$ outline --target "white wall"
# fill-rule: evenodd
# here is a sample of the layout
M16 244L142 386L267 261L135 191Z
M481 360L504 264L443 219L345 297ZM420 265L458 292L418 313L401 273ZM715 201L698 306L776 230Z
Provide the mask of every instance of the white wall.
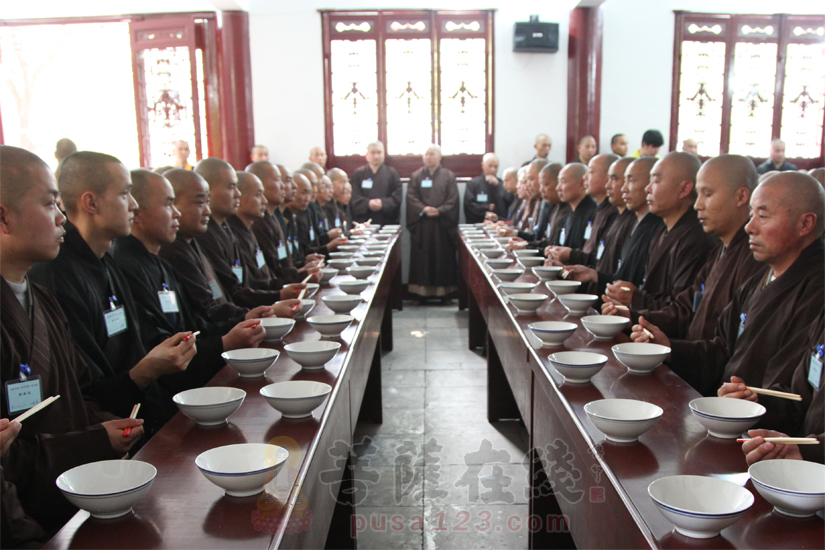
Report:
M495 17L495 147L501 158L501 168L522 163L533 156L533 140L537 133L548 133L553 139L552 159L563 161L565 152L566 116L567 39L569 12L576 0L543 3L540 9L533 3L515 2L499 7ZM322 39L321 19L318 9L330 7L329 3L313 0L292 3L252 0L250 8L250 38L252 57L253 98L256 141L269 146L273 158L291 167L297 167L306 160L310 148L324 142ZM559 22L561 39L558 54L512 53L514 22L528 20L530 15L537 13L544 22ZM486 7L471 0L452 0L438 5L438 9L478 9ZM418 0L381 4L381 8L434 8L433 4ZM349 0L335 2L334 9L364 8L364 4Z
M613 134L624 133L628 135L631 153L640 146L642 134L648 129L654 128L660 130L665 138L664 151L669 148L670 117L675 17L674 10L714 13L772 14L777 12L795 14L825 14L825 3L806 0L750 0L746 2L739 0L607 0L602 6L604 19L600 136L600 151L610 151L610 139Z

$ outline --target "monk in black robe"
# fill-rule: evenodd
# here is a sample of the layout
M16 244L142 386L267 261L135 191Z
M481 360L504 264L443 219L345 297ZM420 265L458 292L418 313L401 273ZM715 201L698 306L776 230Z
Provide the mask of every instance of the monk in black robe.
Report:
M717 321L722 311L731 300L734 292L763 266L752 255L748 245L748 236L744 228L750 216L749 207L750 196L757 183L757 173L750 159L736 155L720 155L704 163L697 176L698 197L694 206L706 232L719 238L723 242L712 250L706 262L697 275L692 286L681 292L674 301L661 310L617 311L613 303L609 301L602 306L602 313L629 315L634 324L641 315L661 329L672 339L704 340L713 338Z
M641 317L632 334L633 340L644 341L649 337L641 330L647 327L656 342L672 348L670 368L705 396L715 394L723 381L731 380L719 389L719 395L737 392L740 383L765 388L789 388L795 367L793 359L799 350L806 347L809 328L816 320L825 302L825 251L821 237L825 223L825 192L816 180L806 174L786 172L764 180L754 192L750 201L753 217L746 227L754 257L766 265L736 291L730 304L722 311L713 340L670 341L662 331ZM766 428L771 426L764 417Z
M558 163L550 164L542 160L536 160L523 170L526 178L525 190L532 190L532 185L536 185L540 201L535 220L531 220L531 225L522 230L517 226L509 227L502 225L499 229L499 235L514 237L508 245L510 250L525 247L537 249L543 249L542 244L554 234L551 230L551 225L561 202L557 189L558 175L562 167ZM525 202L525 208L529 208L529 203Z
M116 420L114 415L104 412L88 396L92 380L90 371L72 343L65 316L59 304L46 289L30 280L27 274L34 262L50 261L57 256L64 231L65 218L56 205L57 187L48 165L32 153L15 147L0 146L0 181L0 228L0 375L4 390L0 399L0 417L12 420L47 397L61 395L59 399L21 423L14 423L3 430L0 471L2 479L2 539L4 548L20 548L39 541L39 547L77 511L59 492L54 481L64 471L89 462L119 458L124 455L143 434L143 419ZM23 390L33 391L33 397L24 397ZM132 429L128 437L122 433L127 426ZM7 438L18 429L16 440Z
M384 164L385 155L383 143L379 141L368 145L366 155L367 165L356 169L351 178L352 192L351 206L353 221L363 223L372 218L372 223L382 225L399 224L403 190L398 172L393 168Z
M438 146L432 145L424 154L424 167L413 173L408 187L406 220L410 235L411 257L416 260L410 263L409 278L409 292L424 297L444 297L456 290L457 280L456 233L459 215L459 201L455 175L449 170L441 166L441 152Z
M482 173L469 181L466 186L463 199L465 219L466 223L483 223L487 217L487 213L494 213L497 218L506 219L508 205L505 199L506 192L503 187L503 182L497 175L499 164L499 157L493 153L486 153L482 159Z
M176 375L184 371L196 353L195 340L189 332L177 333L147 352L142 342L136 308L128 284L109 252L114 238L130 235L132 214L137 205L130 194L130 173L115 157L95 152L79 152L66 158L62 167L59 185L69 220L65 225L66 233L59 255L50 262L36 265L30 273L31 279L44 286L56 297L68 319L73 342L91 371L92 382L87 393L105 410L122 417L129 416L133 405L141 403L140 415L145 419L148 433L152 434L177 412L170 395L158 381L159 377Z
M596 202L587 192L584 184L587 168L584 164L573 163L564 167L559 174L559 195L562 201L568 204L571 209L561 228L558 240L558 245L577 249L581 249L592 231L593 218L598 207Z

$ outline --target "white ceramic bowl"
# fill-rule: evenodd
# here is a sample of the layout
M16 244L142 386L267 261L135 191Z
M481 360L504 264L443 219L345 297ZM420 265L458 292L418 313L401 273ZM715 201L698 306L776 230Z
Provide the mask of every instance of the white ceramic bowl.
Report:
M295 320L283 318L272 317L270 318L259 319L261 326L263 326L266 332L265 340L270 341L279 341L292 330L295 324Z
M484 262L492 269L505 269L509 267L513 262L511 259L507 258L501 259L489 259Z
M365 257L363 258L378 259L382 259L385 253L384 252L379 250L380 251L366 251L361 254Z
M337 276L339 270L332 268L323 268L320 270L321 276L320 280L321 284L325 284L329 282L333 277Z
M508 244L511 238L509 237L494 237L493 240L494 240L499 243L499 244L504 245Z
M173 396L173 401L182 413L194 420L201 426L213 426L225 423L228 417L240 407L246 397L246 392L238 388L226 387L202 387L183 391Z
M581 286L581 281L553 280L549 280L545 282L546 287L557 296L572 294Z
M262 376L267 369L272 366L279 356L280 352L277 350L266 348L244 348L229 351L222 353L221 356L229 365L239 373L240 377L247 378L252 378Z
M611 340L621 332L629 323L629 319L621 316L597 315L582 316L582 323L586 330L595 336L596 340L604 341Z
M504 294L529 293L537 286L537 283L521 282L503 282L498 286Z
M354 318L350 315L344 314L336 314L332 315L317 315L307 319L308 323L325 338L338 338L344 330L349 326Z
M754 486L761 495L772 504L777 512L794 517L808 517L825 508L825 465L814 462L801 460L780 460L764 460L751 465L748 471Z
M648 486L648 493L664 516L676 526L676 530L686 536L694 538L711 538L716 536L725 528L736 522L754 502L754 497L750 491L734 483L713 477L680 475L662 478L654 481Z
M388 248L388 244L385 244L375 243L373 244L369 244L365 245L366 249L369 251L384 251Z
M332 259L327 262L329 266L340 271L344 270L350 267L354 264L354 260L350 258L351 259Z
M481 253L488 258L495 259L499 258L504 255L505 251L500 248L487 248L481 250Z
M643 401L628 399L602 399L585 404L584 409L591 421L609 440L622 443L634 442L643 434L653 427L662 415L663 411L659 406Z
M366 267L375 268L381 261L381 257L365 257L356 259L357 266L362 267Z
M542 281L547 281L556 279L561 272L563 268L560 266L537 266L532 268L533 273Z
M515 306L519 314L535 314L537 310L547 301L548 297L544 294L532 293L517 293L513 294L509 294L508 297L509 301Z
M374 236L372 237L378 241L388 241L392 236L392 234L385 234L380 233L372 235Z
M335 251L337 252L333 252L329 253L329 258L334 259L352 259L354 255L350 252L341 252Z
M354 295L360 294L362 292L368 287L370 286L371 282L367 280L361 280L357 279L355 280L341 281L337 283L338 287L347 294Z
M515 256L520 257L518 258L524 257L528 257L535 256L539 254L539 250L535 249L521 249L514 252Z
M397 231L401 229L401 225L399 224L388 224L384 226L380 229Z
M253 496L261 492L266 484L273 480L288 459L289 453L286 448L260 443L244 443L213 448L200 454L194 461L201 472L210 482L223 489L228 496L241 497Z
M558 299L568 312L573 315L585 315L590 307L600 298L596 295L588 294L574 294L565 294L557 297Z
M325 364L335 357L341 346L339 342L321 341L305 341L285 345L284 347L291 359L302 366L304 369L313 370L318 370L323 369Z
M155 467L145 462L134 460L108 460L84 464L63 472L56 480L56 485L67 499L74 505L89 512L94 518L107 519L119 517L129 513L134 505L144 497L151 487L157 472Z
M355 244L350 244L348 245L341 245L337 248L343 252L352 253L353 253L359 249L361 245Z
M324 401L331 391L332 387L326 383L311 381L286 381L268 385L260 389L260 393L272 407L280 412L284 418L296 419L311 416L312 412Z
M326 306L334 312L343 314L351 312L355 308L363 301L360 295L348 295L343 295L322 296L322 300Z
M575 323L555 321L541 321L527 325L535 336L542 341L542 347L558 347L562 346L565 340L573 334L578 327Z
M304 298L308 299L313 297L318 291L321 286L317 283L306 283L306 292Z
M526 269L530 269L534 267L542 266L545 260L541 257L522 256L518 258L518 262Z
M305 319L306 315L315 308L316 302L314 299L304 299L300 301L302 306L300 310L295 316L295 320L300 320Z
M497 243L492 241L488 240L483 243L473 243L475 248L483 254L485 250L501 250Z
M720 397L703 397L692 400L689 404L691 411L699 422L707 429L710 435L725 439L737 439L744 432L756 424L766 411L763 405L746 400Z
M366 279L370 276L375 273L375 268L371 267L350 267L345 271L357 279Z
M628 368L628 371L636 374L648 374L662 363L671 352L670 348L659 344L630 342L615 345L611 348L616 358L624 365Z
M504 269L493 269L492 273L501 281L506 282L513 282L525 271L520 268L506 268Z
M578 384L588 383L592 377L602 369L608 360L607 356L601 354L590 352L569 351L567 352L558 352L550 355L549 359L554 368L563 376L566 382Z

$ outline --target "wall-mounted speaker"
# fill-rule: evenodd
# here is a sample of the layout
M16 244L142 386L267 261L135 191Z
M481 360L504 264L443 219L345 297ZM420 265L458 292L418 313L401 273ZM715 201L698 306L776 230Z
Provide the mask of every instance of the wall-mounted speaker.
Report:
M514 52L555 53L558 51L559 39L559 23L540 23L537 15L531 15L529 22L519 22L515 23L514 41Z

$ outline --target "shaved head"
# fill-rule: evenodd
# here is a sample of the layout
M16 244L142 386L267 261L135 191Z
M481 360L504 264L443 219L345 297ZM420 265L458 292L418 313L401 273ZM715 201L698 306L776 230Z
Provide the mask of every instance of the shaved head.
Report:
M821 184L825 187L825 168L817 168L810 171L809 174Z
M147 200L152 194L156 186L166 184L167 180L164 176L149 170L141 168L133 170L130 173L132 182L131 193L137 203L139 208L145 205Z
M744 156L731 154L723 154L710 159L703 164L697 174L697 178L699 178L710 170L721 173L724 182L730 186L732 190L742 187L746 188L751 192L755 189L758 183L758 174L754 164L751 160Z
M312 170L303 168L296 170L293 174L293 178L296 179L299 174L304 176L307 180L309 182L313 185L317 185L319 176Z
M579 163L569 163L561 170L565 172L565 176L570 178L574 180L579 180L583 179L587 171L587 166L583 164Z
M317 178L321 178L324 174L324 169L318 164L314 162L305 162L301 167L302 170L308 170L314 173Z
M183 196L194 194L204 194L208 195L208 184L204 178L196 172L188 170L175 168L164 173L163 175L171 184L175 194L179 198Z
M332 168L327 172L327 176L329 177L333 184L335 184L348 178L347 174L342 169L338 168Z
M67 138L62 138L57 141L55 151L55 157L59 162L69 155L74 153L78 150L76 145L71 139Z
M0 205L16 210L19 208L21 201L30 188L32 180L38 177L42 177L44 172L50 173L49 166L38 156L24 149L12 146L0 145L0 183Z
M591 159L591 163L594 163L594 167L601 171L606 173L611 165L615 162L621 158L617 155L613 154L601 154L596 156Z
M793 171L777 172L775 176L765 180L757 187L761 189L773 189L780 193L780 203L787 207L793 216L797 218L812 212L816 217L816 222L812 233L815 238L819 238L822 234L825 227L825 191L816 179L807 174Z
M62 163L58 187L62 196L64 206L67 212L71 214L77 212L77 203L83 193L89 191L97 195L103 195L112 179L112 174L110 170L113 165L122 167L125 172L125 166L115 157L104 153L85 151L80 151L65 158Z
M236 173L238 178L238 187L239 191L243 194L248 192L251 190L256 190L261 183L259 178L250 172L237 171Z
M200 161L195 168L194 171L200 175L209 183L216 180L227 171L232 172L236 171L229 163L222 159L214 157L209 157Z
M563 167L560 163L549 163L544 166L541 170L540 174L544 175L549 178L556 181L558 180L558 176L560 172Z
M263 181L266 178L274 178L276 174L280 180L280 173L274 165L268 161L257 161L246 167L245 171L253 174Z

